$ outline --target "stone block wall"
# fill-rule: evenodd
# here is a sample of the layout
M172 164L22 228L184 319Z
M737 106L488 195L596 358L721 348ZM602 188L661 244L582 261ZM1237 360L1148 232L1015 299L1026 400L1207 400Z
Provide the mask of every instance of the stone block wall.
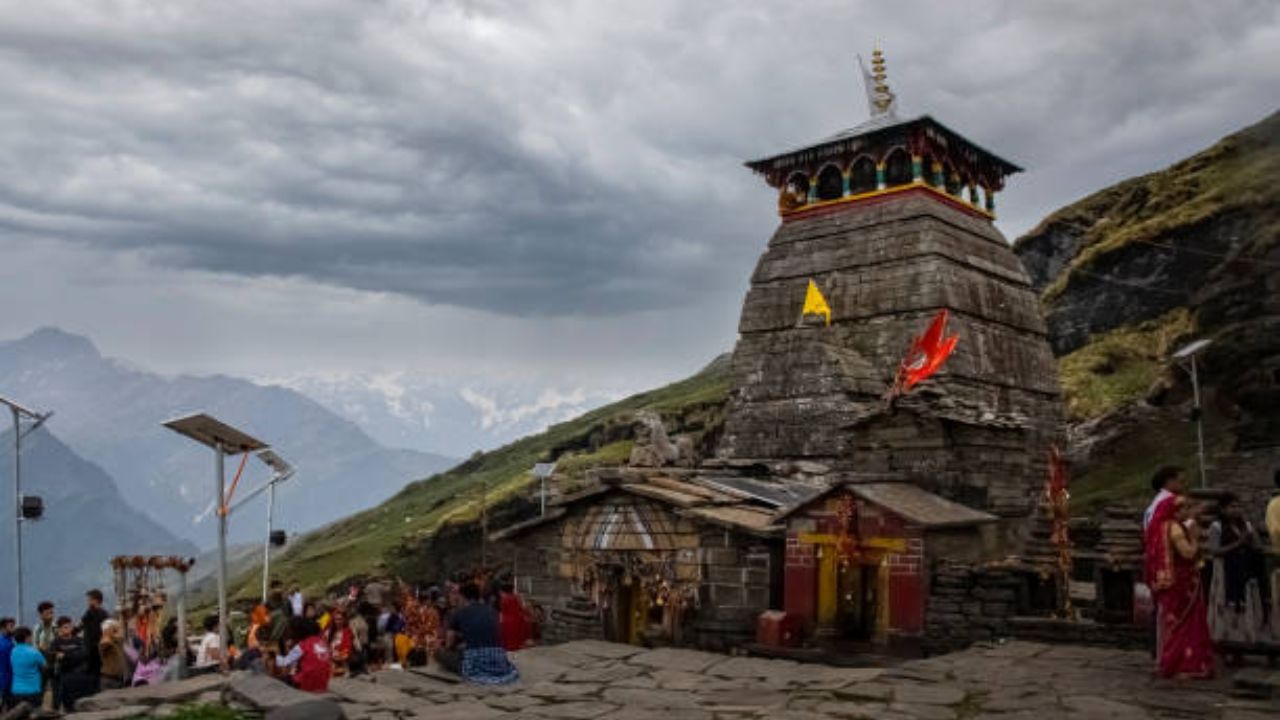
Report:
M940 560L934 566L931 575L931 593L928 606L925 650L929 655L957 651L973 643L1008 638L1045 642L1083 644L1128 649L1148 648L1152 640L1151 628L1139 625L1096 622L1091 619L1068 619L1028 615L1029 591L1034 574L1023 570Z
M701 534L699 552L703 574L700 589L700 606L695 612L690 623L693 644L704 649L724 650L754 640L756 620L760 613L770 608L773 595L773 564L779 543L770 543L734 532L709 528Z
M980 568L969 564L940 560L935 563L930 578L930 591L926 611L925 653L936 654L958 650L978 641L988 641L1009 635L1010 620L1017 612L1018 599L1023 583L1019 574L1013 570Z
M1037 297L1019 261L993 224L927 197L906 197L783 222L758 262L740 319L740 336L732 361L732 387L718 455L727 460L813 459L842 471L889 473L920 482L944 497L1012 519L1026 518L1046 475L1045 452L1061 437L1061 410L1056 371ZM951 310L950 330L962 336L955 352L937 376L887 411L881 399L907 347L940 307ZM799 316L809 279L819 283L833 312L831 327L804 323Z

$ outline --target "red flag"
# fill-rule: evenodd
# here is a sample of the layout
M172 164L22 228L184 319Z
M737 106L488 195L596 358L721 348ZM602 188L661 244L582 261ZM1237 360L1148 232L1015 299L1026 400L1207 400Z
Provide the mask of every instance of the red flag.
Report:
M933 375L953 352L959 337L955 335L944 337L949 312L943 308L935 316L925 333L915 339L900 368L900 375L902 392L908 391L916 384Z

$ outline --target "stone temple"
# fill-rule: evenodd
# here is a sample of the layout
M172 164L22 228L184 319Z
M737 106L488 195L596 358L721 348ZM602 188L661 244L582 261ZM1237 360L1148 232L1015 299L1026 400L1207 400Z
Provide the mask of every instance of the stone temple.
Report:
M877 50L867 80L870 120L811 145L746 163L779 193L780 224L760 258L743 307L722 434L708 457L690 458L685 438L669 438L655 417L627 467L598 472L595 485L556 500L543 515L491 535L518 565L520 589L544 611L546 639L601 638L647 644L792 646L847 642L930 650L990 636L1011 617L1034 611L1036 567L1023 561L1048 469L1048 451L1059 439L1061 417L1055 367L1036 295L1016 256L993 223L996 194L1018 168L929 117L900 115ZM941 309L960 342L940 371L891 403L885 397L909 348ZM826 299L830 318L803 313L811 281Z
M872 475L910 481L950 499L1017 523L1028 516L1046 475L1046 451L1060 431L1060 404L1055 365L1037 298L1017 257L993 223L996 194L1018 167L973 143L927 115L900 117L877 51L869 87L871 118L860 125L804 147L746 163L778 192L781 222L756 266L742 312L732 364L733 386L720 459L739 466L787 459L815 461L831 469L826 481ZM938 374L887 410L882 398L912 340L941 308L950 311L950 331L961 335L956 350ZM799 312L810 279L816 283L831 306L830 324L804 321Z

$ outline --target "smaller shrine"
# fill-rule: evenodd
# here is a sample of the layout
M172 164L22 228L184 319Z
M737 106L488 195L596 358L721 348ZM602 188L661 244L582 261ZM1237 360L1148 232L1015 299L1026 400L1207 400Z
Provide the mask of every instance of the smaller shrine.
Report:
M968 562L991 560L997 548L994 526L996 516L955 503L909 483L863 478L837 485L781 513L786 529L784 610L800 630L797 640L835 643L862 642L908 651L917 650L926 624L925 612L929 589L929 569L937 558Z
M556 642L588 638L647 645L689 645L720 650L752 640L757 615L781 602L781 526L776 523L776 512L802 496L786 489L741 478L703 478L690 471L670 467L661 469L611 468L595 472L592 486L549 504L546 514L490 535L490 540L502 545L494 552L512 558L517 589L543 611L543 641Z

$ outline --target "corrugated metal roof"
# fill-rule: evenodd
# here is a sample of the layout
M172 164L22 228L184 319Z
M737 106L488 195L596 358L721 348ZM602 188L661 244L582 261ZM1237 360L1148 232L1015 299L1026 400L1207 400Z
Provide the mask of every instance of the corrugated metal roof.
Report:
M699 478L699 482L713 488L722 490L740 498L756 500L776 508L785 507L805 500L817 494L822 489L791 483L782 483L746 477L731 476Z

